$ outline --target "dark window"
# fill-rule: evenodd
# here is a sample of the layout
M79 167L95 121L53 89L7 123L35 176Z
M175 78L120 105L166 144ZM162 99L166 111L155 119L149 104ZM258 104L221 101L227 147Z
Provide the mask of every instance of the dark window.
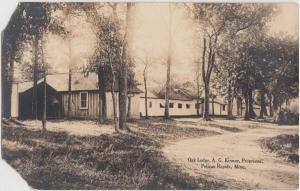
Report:
M189 109L190 108L190 104L186 104L186 108Z
M174 107L174 103L169 103L169 108L173 108Z
M164 106L161 102L160 104L160 108L164 108Z
M152 102L150 100L149 104L149 108L152 108Z
M201 105L196 103L195 105L195 109L199 109L200 107L199 106Z
M80 109L88 109L88 93L86 92L80 92Z
M225 111L225 105L222 105L223 111Z
M182 108L182 104L180 102L178 105L178 108Z

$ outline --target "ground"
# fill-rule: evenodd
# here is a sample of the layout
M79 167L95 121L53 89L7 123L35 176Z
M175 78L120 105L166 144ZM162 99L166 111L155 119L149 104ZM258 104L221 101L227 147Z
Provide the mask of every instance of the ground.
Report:
M212 123L227 125L229 122L231 127L236 127L242 131L234 133L224 132L223 134L210 137L189 139L183 140L167 146L163 149L166 157L171 161L184 167L185 171L194 176L206 176L223 183L230 188L234 188L239 189L243 188L266 189L294 189L298 188L298 164L292 164L282 158L276 157L275 153L270 153L263 150L260 144L260 140L269 137L275 137L281 134L298 134L298 126L281 126L264 123L250 122L220 120ZM205 158L209 160L221 158L220 165L225 166L228 164L233 168L209 168L201 167L202 162L192 162L187 158L197 158L201 159ZM201 126L202 121L198 120L193 120L195 126ZM249 163L245 160L259 160L264 163ZM235 163L246 168L234 168ZM209 129L214 130L213 125ZM213 162L206 163L213 165Z
M228 120L216 119L211 122L206 122L199 119L180 119L172 120L153 119L149 120L133 120L128 123L131 133L115 133L112 124L100 125L92 121L51 121L47 123L47 132L42 134L40 121L23 121L24 125L8 121L2 121L2 154L4 159L19 172L32 188L41 189L231 189L248 188L252 189L265 188L294 189L298 187L298 163L289 162L287 155L280 155L274 151L285 150L291 146L296 148L299 144L291 144L285 141L286 147L280 146L284 137L278 135L284 134L286 138L295 138L298 133L298 126L280 126L269 123L262 123L238 120ZM260 163L243 164L247 169L209 169L201 168L201 162L192 162L187 159L195 158L204 159L220 158L224 161L226 157L233 160L252 159L264 161ZM298 157L298 149L287 149L291 152Z

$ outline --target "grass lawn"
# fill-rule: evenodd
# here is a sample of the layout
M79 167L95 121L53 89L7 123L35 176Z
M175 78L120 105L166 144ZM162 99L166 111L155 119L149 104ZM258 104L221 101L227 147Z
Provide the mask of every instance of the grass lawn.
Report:
M196 178L183 173L179 167L174 165L163 156L161 149L164 145L170 142L190 137L199 137L215 135L219 133L202 129L179 126L176 121L170 121L166 122L160 119L152 119L147 121L141 120L136 120L129 123L132 133L111 133L95 135L82 135L72 134L62 131L47 131L44 136L39 129L29 128L19 125L2 124L2 156L10 165L16 169L32 188L39 189L220 189L224 187L216 182L202 178Z
M293 135L287 134L282 134L284 135L279 135L275 137L262 139L261 141L262 145L262 147L268 150L268 151L276 153L279 156L285 158L288 162L295 163L299 163L299 135L297 134Z

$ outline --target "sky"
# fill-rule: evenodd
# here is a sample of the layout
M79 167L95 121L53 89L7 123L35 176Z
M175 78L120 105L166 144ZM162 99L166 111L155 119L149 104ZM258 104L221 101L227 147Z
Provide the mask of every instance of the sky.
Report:
M143 82L142 72L144 68L144 61L148 58L150 65L148 69L148 81L154 85L164 83L166 78L166 58L168 47L168 35L169 7L167 3L138 3L135 8L135 17L132 32L132 53L137 61L135 71L138 81ZM55 72L63 73L68 72L69 62L74 67L79 67L86 63L89 57L93 54L96 38L93 32L93 26L87 22L84 15L80 17L72 17L72 38L68 39L64 39L55 35L49 35L47 39L46 49L46 60L52 67ZM182 82L195 80L195 63L201 55L201 50L198 42L201 37L195 37L196 26L186 13L185 9L173 4L172 6L177 10L172 12L171 36L172 58L172 63L171 76L178 81ZM298 36L298 5L295 3L278 4L278 13L268 25L270 35L275 35L279 33L285 33Z

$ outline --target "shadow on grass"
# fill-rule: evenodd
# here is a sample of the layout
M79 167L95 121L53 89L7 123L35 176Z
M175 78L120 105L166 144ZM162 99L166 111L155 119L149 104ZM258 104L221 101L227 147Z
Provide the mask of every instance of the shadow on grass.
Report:
M145 133L125 134L116 134L108 135L79 137L62 132L53 132L47 131L44 136L41 131L32 130L21 127L9 127L3 124L2 129L2 141L3 139L2 152L3 158L20 173L30 186L36 189L221 189L222 185L213 181L208 181L203 178L196 178L182 172L179 167L173 165L165 158L159 148L163 145L158 141L146 136L141 136ZM9 146L7 142L14 143L14 147Z

